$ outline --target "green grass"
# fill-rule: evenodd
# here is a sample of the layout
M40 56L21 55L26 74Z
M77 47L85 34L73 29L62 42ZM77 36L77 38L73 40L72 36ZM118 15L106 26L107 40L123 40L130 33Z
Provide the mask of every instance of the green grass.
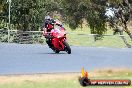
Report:
M10 84L0 85L0 88L82 88L84 87L80 86L79 82L78 84L77 81L72 82L74 81L73 80L69 81L66 81L61 80L54 82L42 83L38 83L28 82L24 82L21 84ZM116 87L114 86L109 87L103 86L93 86L95 87L91 86L86 88L114 88ZM122 86L118 87L115 88L119 88L132 88L132 86L120 87Z
M76 82L78 81L74 82L73 80L68 81L64 80L58 80L54 82L51 82L53 81L44 83L42 81L41 83L39 82L40 83L34 82L29 82L27 81L26 83L26 81L20 84L16 84L14 83L10 84L6 84L0 85L0 88L83 88Z
M68 34L67 33L68 39L68 41L70 45L80 46L84 46L97 47L109 47L122 48L126 47L126 46L121 37L118 36L118 34L113 36L105 36L100 40L94 41L94 37L91 35L90 37L89 33L90 35L90 29L86 27L81 29L82 28L75 29L77 30L72 30L67 27L66 27ZM132 42L129 37L126 33L123 34L127 36L125 37L130 45L132 45ZM107 35L112 35L113 33L112 29L110 29L104 34ZM86 35L81 35L84 34Z
M39 78L36 78L36 80L32 80L28 79L28 78L24 80L21 82L19 82L19 79L21 79L21 75L19 78L18 76L18 82L10 82L0 83L0 88L83 88L79 83L78 78L77 76L69 78L68 76L68 79L66 78L63 79L63 76L59 79L55 77L53 77L53 80L49 79L45 79L43 76L43 79L47 80L45 81L41 80L40 82ZM100 72L96 73L99 75L97 76L93 76L89 78L93 79L128 79L132 80L132 72L113 72L107 71L109 72ZM114 88L116 87L114 86L109 87L99 86L95 86L93 87L91 86L86 88ZM132 88L132 84L131 86L126 86L122 87L120 86L115 88L131 88ZM63 75L62 73L61 75ZM74 75L73 73L72 75ZM10 77L9 75L8 77Z

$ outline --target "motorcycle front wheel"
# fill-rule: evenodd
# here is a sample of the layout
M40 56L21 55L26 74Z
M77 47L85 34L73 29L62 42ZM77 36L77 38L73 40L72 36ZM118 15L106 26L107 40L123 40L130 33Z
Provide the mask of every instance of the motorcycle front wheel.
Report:
M65 51L69 54L71 54L71 49L69 45L65 40L63 43L65 46Z

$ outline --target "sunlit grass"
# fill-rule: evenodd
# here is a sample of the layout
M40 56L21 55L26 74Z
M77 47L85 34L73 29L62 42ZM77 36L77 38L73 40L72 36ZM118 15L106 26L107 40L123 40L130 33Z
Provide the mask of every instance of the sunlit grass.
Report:
M113 33L112 29L110 29L103 35L112 35L114 36L103 36L103 38L99 40L95 41L94 38L94 36L92 35L90 35L90 29L87 27L85 27L81 29L82 28L77 28L76 30L72 30L68 27L66 26L68 34L67 37L68 35L68 40L71 46L72 45L79 46L83 46L98 47L111 47L122 48L126 47L126 46L122 39L119 35L120 34L114 35L113 34ZM132 45L132 42L125 32L124 34L126 39L128 43Z
M78 74L80 73L75 74L67 73L68 74L64 73L66 74L44 74L38 75L40 74L36 75L26 75L26 77L24 76L11 76L1 77L0 75L0 81L4 80L2 81L5 81L0 83L0 88L83 88L79 83L78 78L81 74L82 73ZM90 72L89 74L89 78L92 79L128 79L132 80L132 72L130 71L117 71L107 70L109 71L104 71ZM100 86L95 86L93 87L91 86L86 88L115 88L115 86L108 87ZM117 87L116 85L116 88L132 88L132 84L131 86L127 86L121 87L123 86L119 86Z

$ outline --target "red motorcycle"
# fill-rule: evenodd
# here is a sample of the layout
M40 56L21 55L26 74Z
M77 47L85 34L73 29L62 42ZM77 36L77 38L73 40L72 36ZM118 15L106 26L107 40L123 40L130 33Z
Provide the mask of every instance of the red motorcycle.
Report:
M61 28L56 28L51 30L50 34L52 37L52 41L51 42L53 46L53 47L50 48L56 53L59 53L61 51L65 51L69 54L71 54L71 49L68 43L67 42L66 34L65 29L64 27L59 27Z

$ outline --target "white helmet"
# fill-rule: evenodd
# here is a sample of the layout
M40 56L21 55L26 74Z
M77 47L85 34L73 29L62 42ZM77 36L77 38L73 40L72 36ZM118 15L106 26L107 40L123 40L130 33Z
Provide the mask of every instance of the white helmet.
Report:
M46 19L51 20L52 19L49 15L45 17L45 20L48 20Z

